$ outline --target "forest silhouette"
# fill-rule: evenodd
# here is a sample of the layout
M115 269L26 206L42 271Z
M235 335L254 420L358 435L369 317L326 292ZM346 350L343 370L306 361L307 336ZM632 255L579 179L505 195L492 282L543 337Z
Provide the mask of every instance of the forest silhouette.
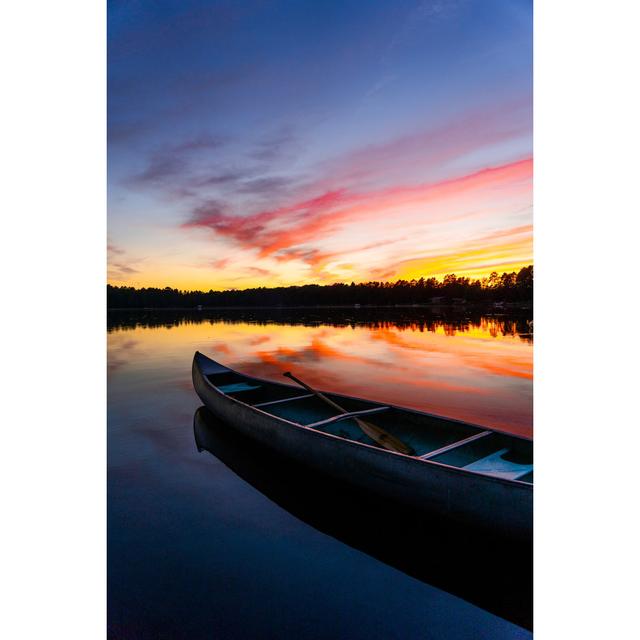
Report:
M348 306L356 305L379 306L434 304L449 305L499 303L510 304L514 303L529 304L533 298L533 264L516 271L499 275L496 271L486 278L473 280L453 274L447 275L441 280L432 277L408 280L401 279L394 282L336 283L328 285L311 284L285 287L260 287L241 290L209 291L189 291L170 288L140 288L107 285L107 308L112 309L155 308L184 308L271 307Z

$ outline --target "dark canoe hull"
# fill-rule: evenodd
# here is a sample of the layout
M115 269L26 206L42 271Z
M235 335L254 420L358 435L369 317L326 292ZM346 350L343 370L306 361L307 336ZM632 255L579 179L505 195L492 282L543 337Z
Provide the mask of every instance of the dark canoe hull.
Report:
M245 404L220 392L205 376L213 370L203 371L202 361L195 356L192 369L194 387L203 404L217 417L238 431L277 453L314 470L382 497L431 514L510 538L530 538L532 533L533 489L531 485L482 475L430 461L425 461L354 442L288 422ZM211 360L207 361L222 371L226 369Z

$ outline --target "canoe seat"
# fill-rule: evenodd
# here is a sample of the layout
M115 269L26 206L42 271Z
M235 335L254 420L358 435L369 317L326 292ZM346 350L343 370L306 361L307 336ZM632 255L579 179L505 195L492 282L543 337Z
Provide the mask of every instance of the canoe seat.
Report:
M509 448L504 448L500 450L465 466L462 468L472 471L510 480L516 480L527 474L533 470L533 464L519 464L505 460L502 456L508 452Z
M218 389L222 392L226 394L242 391L248 391L258 389L262 385L251 385L244 382L239 382L241 383L236 383L219 386Z

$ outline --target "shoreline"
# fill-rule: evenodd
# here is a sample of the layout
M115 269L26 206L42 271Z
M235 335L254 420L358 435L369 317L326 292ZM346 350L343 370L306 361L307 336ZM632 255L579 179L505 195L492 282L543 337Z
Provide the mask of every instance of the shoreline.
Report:
M353 304L347 305L294 305L250 306L246 305L232 306L210 306L150 307L108 307L106 311L187 311L200 312L204 311L263 310L321 310L344 309L355 311L383 309L452 309L457 311L474 310L479 310L499 312L504 311L533 311L533 302L515 303L499 303L499 307L492 303L456 304L451 303L443 304L426 303L414 304L372 305Z

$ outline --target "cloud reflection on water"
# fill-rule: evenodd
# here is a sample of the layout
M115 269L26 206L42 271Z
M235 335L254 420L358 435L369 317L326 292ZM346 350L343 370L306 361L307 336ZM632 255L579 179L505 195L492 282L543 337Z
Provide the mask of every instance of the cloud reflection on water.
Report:
M196 349L233 367L260 377L281 380L283 371L292 370L313 386L416 408L526 435L532 434L532 337L527 319L501 316L456 317L448 318L408 312L391 320L365 318L344 309L341 315L323 319L313 313L296 321L289 317L279 318L277 312L264 312L231 317L175 314L164 316L141 315L135 322L129 313L118 321L110 316L109 365L111 369L138 368L150 357L170 366L176 378L189 369L192 355Z

